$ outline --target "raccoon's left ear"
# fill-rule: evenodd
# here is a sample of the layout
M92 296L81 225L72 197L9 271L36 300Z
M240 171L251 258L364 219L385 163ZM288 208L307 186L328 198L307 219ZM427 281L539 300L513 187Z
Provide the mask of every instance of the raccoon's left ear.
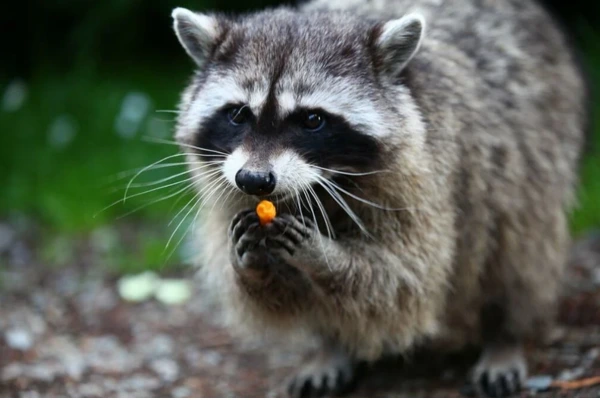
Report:
M216 17L204 14L196 13L184 8L175 8L172 13L173 23L173 27L180 42L188 54L196 63L199 67L203 66L212 53L213 48L219 34L220 30L219 22Z
M389 74L392 79L397 78L400 73L415 55L421 44L425 29L425 19L421 14L413 13L405 16L399 19L389 21L384 24L377 27L376 36L374 43L376 53L381 63L382 68L385 73Z

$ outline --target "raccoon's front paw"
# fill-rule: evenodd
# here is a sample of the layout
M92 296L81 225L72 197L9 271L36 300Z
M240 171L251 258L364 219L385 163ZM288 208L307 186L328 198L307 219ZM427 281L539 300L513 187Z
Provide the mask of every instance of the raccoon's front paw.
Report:
M267 236L265 242L268 248L277 252L285 259L295 256L298 251L304 246L313 242L314 237L318 234L316 227L312 221L300 216L295 216L288 214L281 214L275 218L267 227Z
M248 272L252 270L264 269L267 261L265 248L263 243L266 232L261 228L258 217L254 210L246 210L237 214L232 221L229 228L230 248L230 253L231 263L238 272Z

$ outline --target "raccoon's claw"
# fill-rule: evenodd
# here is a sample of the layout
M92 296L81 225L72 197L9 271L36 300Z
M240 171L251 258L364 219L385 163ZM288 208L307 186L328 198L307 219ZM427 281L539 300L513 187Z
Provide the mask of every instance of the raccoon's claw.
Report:
M298 248L299 248L315 234L315 226L310 220L297 216L293 216L289 214L282 214L274 219L268 227L268 234L266 240L267 247L279 248L287 252L289 256L293 256Z
M348 360L344 357L334 357L336 358L315 360L303 368L290 382L287 389L288 395L292 397L312 398L319 397L338 397L350 391L355 381L356 366L352 361Z
M515 349L488 349L473 370L470 381L464 391L466 395L482 397L510 397L515 395L519 392L526 377L526 366L525 361L520 351Z

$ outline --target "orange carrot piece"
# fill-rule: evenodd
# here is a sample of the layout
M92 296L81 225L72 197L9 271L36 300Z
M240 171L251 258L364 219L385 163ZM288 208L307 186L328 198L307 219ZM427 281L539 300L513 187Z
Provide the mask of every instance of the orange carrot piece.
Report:
M263 200L258 204L256 208L256 212L259 218L261 225L265 225L271 222L275 218L276 214L276 209L273 203L267 200Z

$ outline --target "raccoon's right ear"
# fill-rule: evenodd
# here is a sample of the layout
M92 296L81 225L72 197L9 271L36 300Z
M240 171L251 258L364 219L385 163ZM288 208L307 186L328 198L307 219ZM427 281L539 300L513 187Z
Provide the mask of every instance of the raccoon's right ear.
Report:
M415 13L406 15L402 18L389 21L382 25L376 26L374 46L376 54L384 73L388 74L392 80L395 80L417 52L421 44L425 29L425 18L420 14Z
M218 37L220 29L219 22L216 17L203 14L196 13L184 8L175 8L172 13L173 23L174 30L181 44L190 57L195 61L198 66L202 67L210 56L214 45Z

